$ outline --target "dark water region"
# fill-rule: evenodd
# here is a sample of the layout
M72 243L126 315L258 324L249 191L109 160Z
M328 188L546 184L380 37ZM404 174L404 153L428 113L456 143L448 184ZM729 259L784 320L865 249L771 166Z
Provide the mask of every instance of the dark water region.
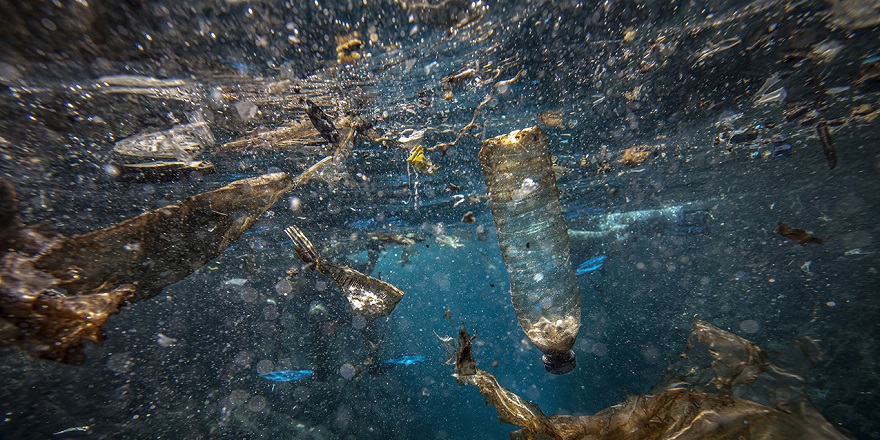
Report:
M7 344L9 327L1 327L1 438L505 438L510 430L474 388L458 385L439 336L457 337L460 324L479 336L472 343L478 368L491 372L501 385L553 414L590 415L624 400L625 393L647 394L683 350L694 315L773 351L804 335L815 339L824 354L808 374L807 396L827 420L851 438L880 438L877 360L880 196L878 5L869 0L664 2L369 1L37 2L0 4L0 176L15 188L22 222L67 237L100 229L246 178L282 171L294 177L327 156L334 157L298 188L288 191L220 254L151 298L129 304L106 322L102 346L87 342L81 366L37 359ZM551 376L518 322L477 152L485 140L536 125L546 133L571 245L572 270L591 258L606 257L577 276L582 308L574 372ZM388 317L369 322L355 313L334 280L304 265L283 230L292 224L304 231L321 255L407 292ZM209 161L213 172L179 170L146 182L122 180L128 164ZM320 107L343 140L331 143L309 116L307 100ZM273 381L260 375L284 369L313 372L297 380ZM803 241L775 232L781 222L823 241ZM421 355L428 360L400 366L383 361ZM388 242L380 234L407 236L412 242ZM134 156L125 146L153 146ZM164 131L168 142L143 140Z

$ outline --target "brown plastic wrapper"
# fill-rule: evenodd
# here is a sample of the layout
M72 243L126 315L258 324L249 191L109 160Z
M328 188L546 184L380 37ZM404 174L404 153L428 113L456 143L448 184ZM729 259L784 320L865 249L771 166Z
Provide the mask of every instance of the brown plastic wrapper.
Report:
M237 181L219 189L204 193L91 233L70 237L48 237L31 228L21 228L18 220L3 221L4 230L0 234L7 246L0 260L0 344L12 345L36 357L76 364L83 361L82 342L87 339L99 344L103 341L103 326L110 315L117 313L123 304L149 298L156 295L165 287L182 279L216 257L253 225L265 211L275 203L280 195L293 187L293 179L283 172ZM15 208L14 191L5 191L3 213Z
M714 375L699 376L718 387L718 394L687 387L675 387L658 390L652 395L627 396L626 401L589 416L544 415L540 408L500 386L492 374L478 369L473 375L455 374L460 383L478 386L487 403L495 407L501 421L524 428L510 434L511 439L636 440L837 439L846 439L814 409L800 388L804 382L796 370L771 363L759 346L701 321L695 320L689 344L689 353L699 344L705 344L713 360L710 368ZM802 339L795 346L803 357L814 360L818 354L814 345ZM773 397L765 404L746 399L764 395ZM675 374L667 380L683 383L680 375ZM457 363L473 363L471 359L458 359ZM696 371L689 366L680 370ZM689 384L700 385L700 380Z
M109 282L115 284L132 283L137 286L138 300L154 296L163 288L182 279L217 256L254 224L265 211L275 203L280 195L293 187L293 179L283 172L237 181L217 190L197 195L179 203L149 212L104 229L62 240L34 259L34 266L52 275L57 281L57 286L65 289L70 293L83 293L97 289Z

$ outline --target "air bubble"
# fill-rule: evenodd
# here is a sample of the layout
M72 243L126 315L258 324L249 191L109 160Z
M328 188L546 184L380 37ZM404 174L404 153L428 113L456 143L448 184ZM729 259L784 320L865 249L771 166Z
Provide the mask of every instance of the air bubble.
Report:
M286 296L292 292L292 285L287 279L281 279L275 286L276 291L279 295Z
M745 320L740 323L740 328L743 332L751 334L758 332L760 329L760 325L754 320Z
M248 407L251 411L255 412L259 412L265 409L267 402L266 398L260 395L256 395L251 398L248 402Z
M355 373L355 368L350 364L346 363L340 367L339 372L340 376L341 376L346 380L350 380L354 377Z
M274 367L273 362L269 360L265 359L257 362L256 370L258 374L265 374L273 371Z

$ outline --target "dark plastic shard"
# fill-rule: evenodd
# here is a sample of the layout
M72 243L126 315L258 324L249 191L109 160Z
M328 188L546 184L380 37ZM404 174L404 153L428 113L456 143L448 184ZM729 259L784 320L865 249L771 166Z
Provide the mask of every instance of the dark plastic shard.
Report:
M471 340L475 339L471 337L464 326L461 326L459 332L459 342L457 354L455 358L455 375L461 381L463 377L477 374L475 359L474 359Z
M816 128L829 169L834 169L838 163L837 154L830 132L827 121L821 119L817 124Z
M491 373L478 369L471 375L455 375L460 383L477 386L488 403L496 408L500 421L524 428L509 434L511 439L622 440L729 440L745 438L760 439L846 439L812 407L805 395L784 378L790 372L770 362L761 349L750 342L696 319L690 341L704 343L714 360L712 366L723 392L716 394L704 392L695 383L693 388L676 387L657 390L653 395L628 396L625 401L589 416L554 415L547 418L538 406L501 387ZM788 398L763 404L729 392L734 383L755 385L770 390L769 395L780 395ZM805 358L816 359L815 345L799 340L797 345ZM753 380L755 371L776 373L779 382Z
M19 211L17 197L16 193L12 185L4 179L0 179L0 254L7 251L16 239L23 227L19 217Z
M293 242L295 250L302 261L310 265L312 269L322 274L330 276L340 288L354 313L363 317L370 322L378 318L390 315L397 304L404 296L405 292L390 284L357 271L348 267L321 257L309 239L295 226L290 226L284 230Z
M340 140L340 136L333 122L325 112L316 104L310 100L304 98L304 103L306 106L305 111L313 125L318 131L324 139L333 144L338 144Z
M129 283L137 286L136 300L149 298L159 293L164 287L179 281L217 256L237 239L258 220L263 213L277 201L280 195L293 187L293 179L285 173L275 173L237 181L219 189L191 197L179 203L149 212L104 229L62 240L34 259L34 267L50 274L57 280L57 286L66 289L69 294L88 293L108 284L118 285Z
M774 228L773 232L783 236L797 243L802 246L812 243L820 244L824 244L825 240L815 236L803 229L798 228L794 228L782 222L779 222L776 228Z

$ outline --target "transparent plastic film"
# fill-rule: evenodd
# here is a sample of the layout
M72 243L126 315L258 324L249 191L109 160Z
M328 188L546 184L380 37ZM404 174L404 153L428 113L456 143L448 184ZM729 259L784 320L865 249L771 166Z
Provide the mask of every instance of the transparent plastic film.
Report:
M573 347L580 324L580 295L575 275L569 260L569 238L562 214L546 134L536 126L484 141L479 154L484 179L488 187L489 200L499 238L499 246L510 277L510 293L519 323L532 343L544 353L543 360L548 371L555 374L565 374L575 367Z

